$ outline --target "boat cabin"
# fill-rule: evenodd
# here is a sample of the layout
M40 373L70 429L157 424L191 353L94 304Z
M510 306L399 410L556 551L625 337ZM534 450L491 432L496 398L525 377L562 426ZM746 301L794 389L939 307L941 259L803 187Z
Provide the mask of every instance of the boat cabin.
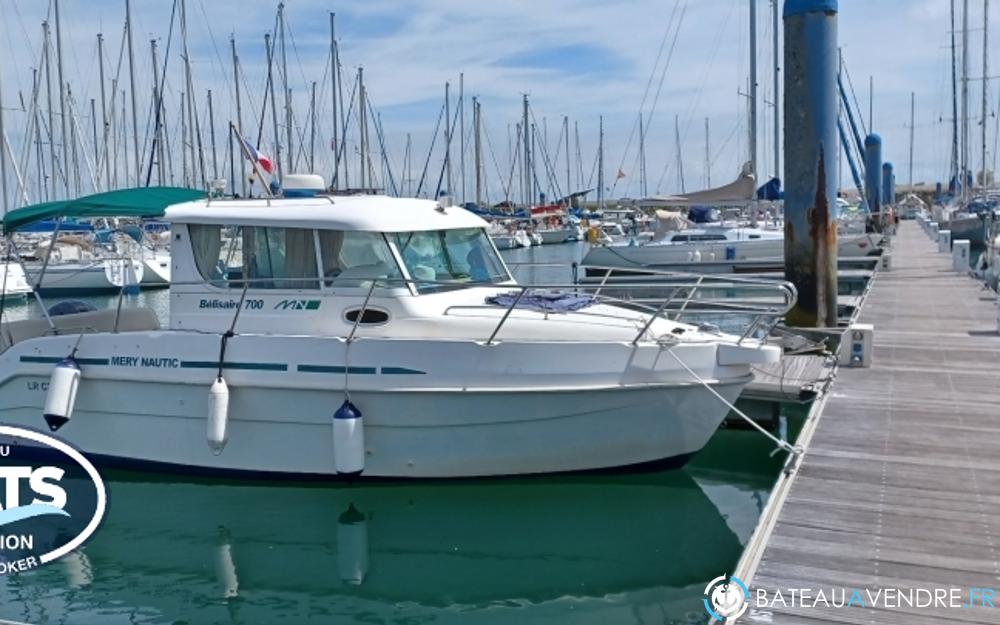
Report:
M385 326L395 317L424 317L467 299L482 305L483 294L468 292L513 282L509 272L490 240L485 220L456 206L444 207L431 200L393 198L384 196L316 197L273 199L199 200L170 206L164 218L172 224L171 247L170 328L179 330L226 331L239 311L238 332L325 335L346 335L358 320L367 327Z

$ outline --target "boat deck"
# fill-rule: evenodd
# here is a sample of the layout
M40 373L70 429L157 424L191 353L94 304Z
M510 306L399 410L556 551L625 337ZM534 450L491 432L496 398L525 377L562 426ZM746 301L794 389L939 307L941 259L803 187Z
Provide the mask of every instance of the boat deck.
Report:
M894 243L892 270L878 273L858 320L875 325L873 363L870 369L840 368L806 442L807 450L786 491L775 501L770 523L766 517L736 572L751 583L751 594L762 588L773 598L775 590L808 588L851 593L853 589L961 589L963 602L969 599L971 589L997 589L993 609L981 606L963 610L949 607L873 607L866 598L866 607L771 607L764 611L752 605L739 622L811 625L878 623L916 625L1000 623L1000 386L998 379L1000 352L995 298L969 277L952 272L950 256L940 253L915 222L903 222Z

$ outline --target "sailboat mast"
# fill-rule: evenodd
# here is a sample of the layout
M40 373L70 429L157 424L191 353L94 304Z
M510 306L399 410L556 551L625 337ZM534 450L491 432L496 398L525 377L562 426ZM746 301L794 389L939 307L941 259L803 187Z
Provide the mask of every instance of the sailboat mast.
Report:
M951 0L950 4L951 62L952 94L952 136L951 171L950 179L956 183L960 183L961 179L959 172L959 126L957 64L956 31L955 0Z
M989 0L984 0L983 29L983 68L982 77L981 144L981 174L982 178L980 184L984 189L987 185L987 160L988 94L989 77L988 48L989 40L988 36L989 14Z
M604 204L604 141L603 116L599 116L599 135L598 158L598 208L603 210Z
M311 173L316 172L315 163L316 120L316 83L314 80L311 84L310 117L310 136L309 169Z
M42 21L44 37L44 48L43 60L45 67L45 73L47 100L47 114L48 122L47 127L49 143L50 170L51 182L51 192L50 201L55 200L58 195L58 182L56 160L57 162L54 132L54 115L52 103L51 64L51 34L50 27L47 21Z
M774 177L783 178L780 164L781 110L780 105L781 101L780 94L780 74L779 13L778 0L772 0L773 58L774 62L773 81L773 95L774 109L773 113L774 131Z
M57 75L59 82L59 108L61 121L62 167L66 197L70 197L70 179L68 169L69 160L65 105L66 101L65 89L66 85L63 73L59 0L54 0L54 14L56 34Z
M529 136L530 128L528 120L529 117L528 98L527 94L523 94L523 101L522 130L523 152L523 164L524 178L523 182L524 192L524 205L529 208L533 200L534 192L531 174L531 145ZM599 189L599 198L602 197Z
M242 119L241 92L239 78L239 63L236 50L235 37L231 35L231 50L233 70L233 75L238 129L242 137L244 132L243 128ZM241 172L240 176L241 182L241 197L247 197L246 178L242 173L243 169L242 162L244 161L240 158L241 166ZM235 177L235 167L231 167L231 174ZM235 194L235 179L232 186ZM241 153L244 148L240 148Z
M913 190L914 178L913 174L914 170L914 142L915 120L915 93L911 91L911 103L909 155L909 190L912 194Z
M475 194L477 207L482 207L482 180L481 171L482 167L481 160L481 130L480 105L477 98L474 96L472 100L473 106L474 144L475 176Z
M444 128L445 146L445 151L446 191L448 195L452 194L451 148L452 128L450 110L450 82L445 82L445 124Z
M644 124L643 115L640 111L639 116L639 141L640 163L640 192L643 198L647 197L646 184L646 159L644 137Z
M568 199L572 192L571 175L570 137L569 132L568 116L564 116L563 130L565 141L566 176L566 193Z
M460 175L461 201L464 205L466 201L465 152L465 135L464 112L465 108L464 101L464 73L460 73L459 92L458 104L459 106L459 118L460 142L459 146L460 152Z
M749 0L750 30L750 104L749 152L752 174L757 175L757 126L758 122L757 73L757 19L756 0Z
M207 92L207 100L210 141L210 147L212 156L213 176L213 180L218 180L219 176L218 163L217 159L214 114L212 94L212 90L210 88Z
M711 171L710 148L710 125L709 118L705 117L705 162L706 184L706 188L711 188Z
M331 186L335 190L339 188L339 138L338 95L337 49L335 35L335 13L330 11L329 16L330 27L331 89L331 97L333 132L333 137L331 147L334 153L334 168Z
M136 99L137 93L135 79L135 61L133 43L133 22L131 18L131 0L126 0L126 8L127 42L129 58L129 69L131 96L131 109L133 138L133 149L135 162L136 186L140 186L141 166L142 157L139 151L137 104Z
M963 38L962 45L962 91L961 95L962 105L961 132L961 163L962 197L967 198L967 183L969 168L969 96L968 92L969 70L969 16L968 12L969 4L968 0L963 0L962 33Z
M359 107L358 111L359 129L360 157L360 181L359 188L363 191L366 187L366 173L367 168L366 161L367 148L366 141L366 132L367 120L365 108L365 97L363 77L363 68L359 66L357 75L358 85L358 101Z
M270 38L270 34L265 34L265 44L267 48L268 68L268 85L269 97L271 105L272 129L275 153L275 163L278 179L282 179L282 160L281 156L282 150L278 130L277 112L274 91L273 66L274 60L274 45Z
M291 97L288 80L286 46L284 6L284 2L279 2L278 10L279 29L278 33L281 59L282 84L284 99L286 134L286 171L291 173L294 169L295 153L293 146L293 137L292 118Z
M108 153L108 139L109 125L107 115L107 109L104 66L103 35L99 33L97 36L98 50L98 63L102 117L102 134L103 148L102 155L104 163L105 175L105 183L104 188L109 190L111 182L110 161Z

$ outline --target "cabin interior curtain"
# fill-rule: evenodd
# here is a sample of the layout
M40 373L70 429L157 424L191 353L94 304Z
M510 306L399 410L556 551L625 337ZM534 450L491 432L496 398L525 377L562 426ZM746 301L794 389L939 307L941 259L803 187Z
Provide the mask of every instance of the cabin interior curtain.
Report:
M285 255L285 278L309 278L305 280L286 281L285 288L308 289L318 289L319 287L314 239L312 230L293 228L285 229L284 251Z
M216 280L220 278L219 263L222 244L221 233L221 225L199 225L191 224L188 229L196 266L201 276L207 280Z
M330 277L342 269L341 264L341 252L343 247L344 237L344 231L326 230L319 230L319 235L323 273L324 277Z

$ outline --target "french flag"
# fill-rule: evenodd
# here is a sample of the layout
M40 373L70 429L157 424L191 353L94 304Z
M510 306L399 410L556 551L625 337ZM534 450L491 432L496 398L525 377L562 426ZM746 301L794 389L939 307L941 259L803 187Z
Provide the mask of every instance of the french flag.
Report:
M269 174L273 174L273 165L271 160L267 156L260 152L252 145L244 139L243 141L248 153L261 167L265 171Z

